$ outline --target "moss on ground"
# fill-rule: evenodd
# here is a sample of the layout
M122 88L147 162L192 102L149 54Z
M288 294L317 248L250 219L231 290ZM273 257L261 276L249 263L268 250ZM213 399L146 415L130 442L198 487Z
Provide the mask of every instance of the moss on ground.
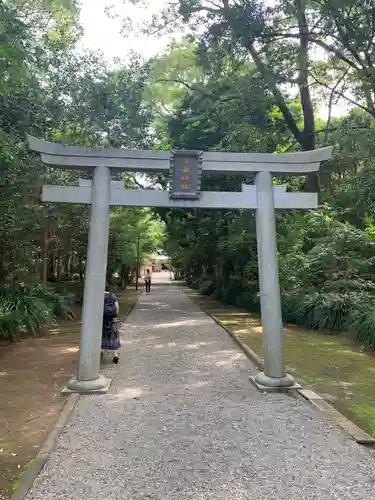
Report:
M306 382L307 386L320 394L341 412L375 438L375 392L374 388L375 372L375 352L370 349L366 349L353 342L349 337L327 334L292 326L285 326L285 349L286 363L295 377L302 379ZM258 356L263 357L263 340L261 324L258 316L231 306L226 306L209 297L201 296L194 291L188 289L187 294L199 305L206 310L236 336L249 346Z

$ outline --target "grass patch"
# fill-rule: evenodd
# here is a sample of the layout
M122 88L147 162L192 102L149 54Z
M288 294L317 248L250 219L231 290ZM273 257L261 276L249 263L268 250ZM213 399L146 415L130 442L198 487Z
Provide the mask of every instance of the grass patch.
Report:
M309 388L314 390L330 401L332 405L375 438L375 393L374 389L375 371L375 355L374 350L361 347L346 336L328 335L315 331L292 326L285 326L285 353L286 363L291 369L295 377L305 380ZM189 296L211 314L229 330L251 348L258 356L263 357L263 340L261 324L258 316L236 308L232 306L226 306L209 297L201 296L194 291L186 290Z

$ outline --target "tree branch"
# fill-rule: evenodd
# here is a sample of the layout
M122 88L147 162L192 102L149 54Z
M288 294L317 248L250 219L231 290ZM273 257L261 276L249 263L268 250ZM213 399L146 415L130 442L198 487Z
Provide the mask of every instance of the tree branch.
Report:
M314 43L322 48L327 52L331 52L337 57L341 60L345 62L350 66L357 71L361 71L362 68L358 66L352 61L345 56L341 51L317 38L315 33L313 37L311 33L309 35L309 42ZM287 38L298 39L300 38L300 34L287 33L283 32L272 32L261 35L261 38Z
M258 53L252 43L248 43L247 47L254 62L254 63L265 82L269 87L274 97L275 101L283 116L287 126L297 141L302 145L303 141L302 134L297 125L292 114L287 105L286 102L277 86L277 83L274 75L260 58Z
M193 92L198 92L202 94L206 97L210 99L215 100L218 98L214 96L202 89L197 87L195 87L187 83L182 80L176 79L159 79L155 82L160 83L176 83L180 84L184 86ZM223 102L226 102L234 100L240 100L242 96L227 96L226 98L222 97L219 99Z
M343 28L345 24L345 19L337 17L338 12L336 11L333 16L334 22L341 42L344 46L350 53L353 57L361 66L363 69L364 67L363 61L361 58L358 52L352 47L349 39Z
M329 126L332 118L332 108L334 96L336 95L335 92L348 73L349 69L347 69L341 76L336 83L333 88L330 94L328 109L328 116L326 126L325 137L324 142L325 146L327 143L329 130Z
M140 188L143 189L145 188L144 185L143 185L137 181L135 177L132 178L134 179L132 179L135 184Z
M326 88L335 94L344 99L355 106L360 108L368 113L373 117L375 117L375 110L372 110L365 106L355 101L341 92L332 88L327 84L318 80L314 74L310 73L310 76L314 79L317 84L322 86Z
M341 125L340 126L320 129L316 131L315 132L316 136L318 134L329 132L336 132L342 129L344 131L365 130L374 130L373 127L365 126L355 126L349 127ZM285 152L290 151L299 142L295 141L289 146L285 149Z

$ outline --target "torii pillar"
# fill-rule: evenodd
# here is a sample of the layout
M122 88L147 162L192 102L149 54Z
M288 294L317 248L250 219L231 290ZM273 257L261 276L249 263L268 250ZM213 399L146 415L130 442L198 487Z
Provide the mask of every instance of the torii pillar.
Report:
M275 208L272 177L271 172L260 172L256 175L255 182L257 193L256 227L257 235L257 247L261 310L262 328L264 340L264 371L251 378L258 387L267 390L289 388L296 385L292 376L286 373L284 357L284 340L280 290L276 233Z

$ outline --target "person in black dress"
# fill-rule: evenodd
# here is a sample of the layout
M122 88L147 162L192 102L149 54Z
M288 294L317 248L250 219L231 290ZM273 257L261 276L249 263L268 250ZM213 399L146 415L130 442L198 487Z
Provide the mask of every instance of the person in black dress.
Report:
M104 353L110 351L113 357L113 363L117 364L119 361L119 350L121 346L117 319L119 312L119 304L117 298L114 293L110 292L107 284L105 288L104 301L103 321L102 334L102 342L101 346L103 358Z

